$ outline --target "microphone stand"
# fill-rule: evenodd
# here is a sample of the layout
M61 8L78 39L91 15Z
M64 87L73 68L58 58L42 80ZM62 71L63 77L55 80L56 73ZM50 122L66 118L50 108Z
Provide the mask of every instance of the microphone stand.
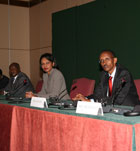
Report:
M70 102L63 102L61 100L63 97L68 94L68 92L65 93L61 97L60 96L64 91L66 91L67 89L65 89L64 90L60 92L60 94L58 95L57 99L55 99L56 100L49 103L49 105L57 105L57 106L60 106L59 109L69 109L70 107L71 109L75 109L75 107L73 101ZM75 86L71 89L71 92L77 88L77 86ZM60 98L59 97L60 97Z
M112 104L114 108L115 100L116 98L124 86L126 82L124 81L123 80L120 86L116 91L115 95L113 95L112 100Z
M112 98L108 97L110 98L106 98L106 100L105 101L101 101L101 103L103 107L103 111L104 113L115 112L116 109L114 108L115 100L124 86L126 82L126 81L122 79L121 83L119 87L116 91L114 95L113 94ZM111 100L110 101L112 105L107 105L107 99L111 99ZM108 100L108 101L109 101L110 100Z
M122 115L126 112L130 111L130 109L123 108L115 107L117 108L114 107L115 101L115 100L124 86L126 82L126 81L122 79L120 87L117 89L115 94L112 98L112 104L113 106L111 110L109 110L113 113Z
M20 103L23 103L24 102L22 97L15 97L13 93L12 96L9 92L6 94L6 98L9 102L7 103L18 103L16 104ZM24 84L18 87L18 92L19 90L20 89L26 85L27 83L26 79L25 81L24 79L23 83Z
M75 105L74 105L73 101L66 102L62 102L61 100L64 96L68 94L68 92L64 93L59 99L59 97L66 89L62 91L58 96L57 103L56 101L55 105L59 105L60 106L59 109L75 109ZM76 89L77 87L78 86L74 86L71 90L72 91Z
M50 100L48 105L59 105L60 107L61 104L60 99L64 97L67 93L66 91L66 94L61 97L59 96L65 91L67 90L65 89L62 91L61 91L57 97L50 97L49 100ZM59 97L60 97L60 98L59 99Z
M66 93L59 98L58 99L58 103L67 93L68 95L67 91Z

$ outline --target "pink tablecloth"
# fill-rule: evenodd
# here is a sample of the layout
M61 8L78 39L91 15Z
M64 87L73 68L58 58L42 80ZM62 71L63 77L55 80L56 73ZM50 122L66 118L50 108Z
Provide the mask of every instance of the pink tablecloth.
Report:
M11 131L11 142L10 146L12 151L132 151L132 125L118 123L107 121L89 118L75 116L56 113L26 108L19 107L15 106L13 110L12 124Z

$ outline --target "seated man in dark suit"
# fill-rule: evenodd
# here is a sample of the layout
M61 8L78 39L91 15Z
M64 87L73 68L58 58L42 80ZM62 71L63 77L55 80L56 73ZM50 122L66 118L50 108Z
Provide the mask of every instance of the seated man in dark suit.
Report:
M34 93L34 89L32 84L30 80L26 74L20 71L20 67L18 63L13 63L9 66L9 70L10 78L8 85L5 88L3 92L3 94L8 94L10 96L21 97L25 97L26 90L27 91L33 91Z
M100 103L106 102L106 104L107 104L126 105L127 106L134 106L140 103L139 102L137 91L132 77L128 70L120 65L121 64L117 64L117 58L114 53L110 50L105 50L103 51L102 51L99 57L99 62L104 71L101 72L101 76L99 85L96 87L93 95L86 97L85 97L81 94L76 95L76 97L72 99L75 100L90 101L94 100L96 102L102 102Z
M7 85L9 81L9 78L7 76L3 75L3 73L1 69L0 70L0 90L4 89Z

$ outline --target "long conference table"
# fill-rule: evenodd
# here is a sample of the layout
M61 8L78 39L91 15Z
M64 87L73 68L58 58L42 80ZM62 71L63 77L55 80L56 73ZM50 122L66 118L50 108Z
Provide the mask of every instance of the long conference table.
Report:
M96 116L84 114L77 114L75 110L61 110L56 107L51 107L46 109L36 108L30 106L30 102L27 101L24 103L17 104L11 103L4 99L0 99L0 151L136 151L140 151L140 116L127 117L111 113L107 113L102 116Z

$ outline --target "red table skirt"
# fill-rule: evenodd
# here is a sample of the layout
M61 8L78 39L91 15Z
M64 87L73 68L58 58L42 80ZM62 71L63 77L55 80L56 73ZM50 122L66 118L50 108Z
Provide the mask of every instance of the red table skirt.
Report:
M10 147L11 151L132 151L132 125L118 123L107 121L89 118L81 117L50 112L19 107L15 106L13 110L12 124L11 129L11 142Z
M4 104L0 104L0 151L9 151L10 149L10 137L11 135L10 136L11 130L11 126L12 114L13 108L14 106Z

